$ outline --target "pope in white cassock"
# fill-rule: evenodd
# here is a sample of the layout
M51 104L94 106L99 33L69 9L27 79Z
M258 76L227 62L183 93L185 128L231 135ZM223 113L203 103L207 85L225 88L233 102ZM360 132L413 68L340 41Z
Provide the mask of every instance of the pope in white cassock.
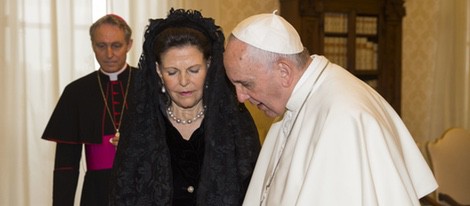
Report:
M230 35L224 55L224 59L227 75L236 88L238 100L242 102L249 101L270 116L278 118L268 132L259 157L243 205L328 205L382 205L399 206L420 205L419 199L435 190L437 185L432 173L403 122L390 105L371 87L344 69L322 56L309 54L302 44L298 32L284 19L274 13L252 16L239 23Z

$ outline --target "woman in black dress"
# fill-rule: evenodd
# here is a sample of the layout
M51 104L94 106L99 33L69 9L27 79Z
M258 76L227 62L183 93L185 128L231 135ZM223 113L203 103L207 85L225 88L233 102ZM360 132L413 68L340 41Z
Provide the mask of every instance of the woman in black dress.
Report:
M215 24L213 19L203 17L200 12L191 10L171 10L166 19L151 19L146 31L143 52L139 64L141 70L136 75L135 88L135 109L130 116L131 125L121 137L115 161L112 180L111 205L241 205L260 149L260 143L255 125L247 109L237 101L234 89L226 77L223 62L224 37L220 27Z

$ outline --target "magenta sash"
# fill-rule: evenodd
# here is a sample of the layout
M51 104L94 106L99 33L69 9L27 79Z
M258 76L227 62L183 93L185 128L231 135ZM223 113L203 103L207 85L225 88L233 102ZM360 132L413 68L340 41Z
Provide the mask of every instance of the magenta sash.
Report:
M105 135L104 134L103 139L101 144L86 144L85 147L87 167L88 170L96 170L111 169L113 165L114 158L116 153L116 149L115 146L110 143L109 140L110 139L114 137L114 135Z

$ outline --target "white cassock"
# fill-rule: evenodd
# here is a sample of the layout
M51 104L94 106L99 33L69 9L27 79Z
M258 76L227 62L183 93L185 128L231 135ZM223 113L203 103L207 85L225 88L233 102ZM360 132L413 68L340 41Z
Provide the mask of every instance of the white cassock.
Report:
M275 122L268 133L264 143L244 201L244 206L265 205L269 206L314 205L325 206L348 205L367 206L371 205L396 206L419 205L419 199L438 188L432 173L409 132L400 118L392 108L376 91L344 69L332 63L322 56L313 55L313 60L297 85L286 106L287 110L280 121Z

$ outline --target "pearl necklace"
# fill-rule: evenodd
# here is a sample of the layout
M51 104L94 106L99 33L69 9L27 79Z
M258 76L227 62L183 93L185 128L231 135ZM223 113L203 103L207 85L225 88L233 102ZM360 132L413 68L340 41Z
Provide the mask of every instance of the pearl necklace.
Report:
M172 107L168 107L167 109L167 112L170 118L174 121L179 124L190 124L197 120L198 119L203 117L206 107L205 105L202 110L196 114L196 116L190 119L184 120L181 119L176 117L173 112L171 108Z

